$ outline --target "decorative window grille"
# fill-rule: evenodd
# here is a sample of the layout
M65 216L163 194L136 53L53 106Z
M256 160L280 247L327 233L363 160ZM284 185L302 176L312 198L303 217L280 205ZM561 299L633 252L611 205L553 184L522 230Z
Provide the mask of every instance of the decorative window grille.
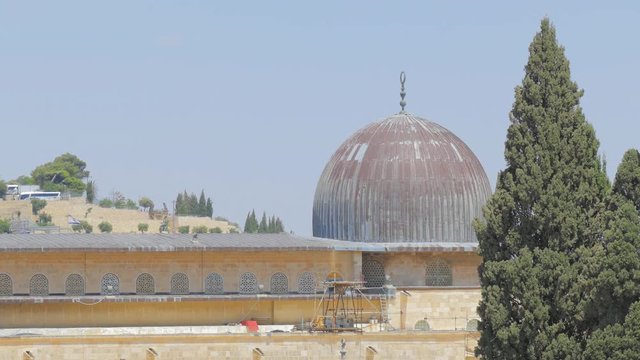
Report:
M48 280L46 276L42 274L36 274L31 278L30 283L30 296L45 296L49 295L49 287Z
M313 273L309 272L305 272L300 275L298 282L298 289L299 293L306 294L312 294L316 292L316 286L315 277Z
M101 295L117 295L120 293L119 288L119 278L114 273L108 273L103 276L101 283Z
M281 272L277 272L272 275L271 280L271 291L269 291L273 294L284 294L288 293L288 280L287 276L283 273Z
M65 294L68 296L81 296L85 295L85 284L84 280L82 276L78 274L71 274L66 278L65 287Z
M362 268L362 272L364 279L366 287L382 287L385 283L385 272L384 267L380 261L374 260L366 260L363 264Z
M452 286L452 274L450 265L445 260L441 259L435 259L426 264L426 286Z
M7 274L4 273L0 274L0 296L12 296L13 294L12 280L10 276Z
M250 272L242 274L240 278L239 293L244 294L254 294L258 292L258 285L256 275Z
M479 321L478 319L472 319L468 321L466 327L466 331L478 331Z
M171 294L181 295L185 295L189 294L189 280L187 275L183 273L177 273L172 276L171 281Z
M430 330L430 326L428 322L427 321L423 319L424 320L418 320L415 325L414 328L415 330L424 331L428 331Z
M151 295L155 294L155 284L153 276L147 273L142 273L137 277L136 282L136 294L143 295Z
M211 273L206 276L205 282L205 294L224 294L224 288L223 277L219 274L215 273Z

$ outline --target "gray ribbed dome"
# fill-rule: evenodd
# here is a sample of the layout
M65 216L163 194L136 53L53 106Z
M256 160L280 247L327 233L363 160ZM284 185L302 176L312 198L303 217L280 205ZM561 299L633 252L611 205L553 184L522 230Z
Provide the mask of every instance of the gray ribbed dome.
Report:
M481 216L481 209L491 193L489 182L480 162L466 144L452 133L438 124L401 112L380 122L373 123L358 131L340 146L328 162L318 182L313 207L313 235L319 237L368 242L477 242L472 225L474 219Z

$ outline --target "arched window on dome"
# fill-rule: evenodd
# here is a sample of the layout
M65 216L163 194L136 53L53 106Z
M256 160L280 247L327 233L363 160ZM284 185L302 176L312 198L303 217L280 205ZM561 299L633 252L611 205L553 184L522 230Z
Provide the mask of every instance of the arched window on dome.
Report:
M137 277L136 282L136 294L141 295L151 295L155 294L155 283L154 279L152 275L147 273L142 273Z
M224 294L224 283L223 278L220 274L216 273L211 273L206 276L205 282L205 294Z
M277 272L272 275L271 279L271 283L270 292L273 294L284 294L288 293L288 279L285 274L281 272Z
M298 292L302 294L312 294L316 292L316 286L315 275L310 272L303 272L298 279Z
M384 267L380 261L374 260L369 259L364 261L362 267L362 274L364 278L365 287L380 287L384 286L385 282L385 272Z
M1 273L3 274L0 274L0 296L12 296L13 294L13 290L12 281L11 276L5 273Z
M119 280L118 276L112 273L108 273L103 276L101 283L101 295L117 295L120 293L119 288Z
M171 294L178 295L185 295L189 294L189 280L187 275L183 273L177 273L172 276L171 281Z
M30 283L30 296L49 296L49 287L48 280L46 276L42 274L36 274L31 278Z
M452 286L452 271L450 266L448 262L440 258L436 258L428 262L426 266L426 286Z
M247 272L242 274L240 278L239 289L239 294L254 294L258 293L258 287L257 278L255 274L250 272Z
M81 296L85 295L85 282L83 277L79 274L71 274L67 276L65 283L65 294L68 296Z

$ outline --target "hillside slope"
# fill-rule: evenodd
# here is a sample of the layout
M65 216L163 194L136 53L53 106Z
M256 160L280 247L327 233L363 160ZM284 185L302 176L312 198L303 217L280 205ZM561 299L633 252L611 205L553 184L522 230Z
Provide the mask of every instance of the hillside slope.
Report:
M103 221L111 223L113 227L113 232L122 233L137 232L137 226L141 223L149 223L149 232L158 233L162 221L149 219L148 213L140 210L134 210L106 208L102 208L95 204L86 204L83 199L70 199L72 200L49 201L43 211L52 216L52 222L64 232L72 232L71 227L68 223L66 216L70 215L79 220L86 220L92 225L94 232L99 232L97 225ZM30 219L35 222L37 217L32 215L30 201L11 200L5 201L0 200L0 218L9 218L16 217L18 212L23 219ZM191 227L203 225L209 228L219 227L225 233L235 226L225 221L219 221L204 217L195 217L177 216L178 227L187 225Z

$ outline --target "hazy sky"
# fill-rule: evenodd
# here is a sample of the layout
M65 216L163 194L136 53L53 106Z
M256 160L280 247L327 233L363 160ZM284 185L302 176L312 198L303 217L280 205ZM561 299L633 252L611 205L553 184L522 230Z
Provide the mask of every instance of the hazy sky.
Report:
M466 142L479 158L494 186L497 172L504 167L503 148L514 89L521 81L530 43L544 15L550 16L571 63L572 77L585 92L581 106L595 129L608 163L609 175L613 175L625 149L639 146L640 94L640 4L636 1L604 2L564 1L440 2L324 1L253 1L153 1L0 1L0 120L1 179L10 180L67 151L86 161L102 198L117 190L134 199L149 195L157 204L170 203L181 190L199 193L202 188L214 200L214 213L241 223L252 208L281 216L286 227L302 235L311 235L311 210L317 179L334 150L357 129L399 111L399 72L407 72L407 111L445 126Z

